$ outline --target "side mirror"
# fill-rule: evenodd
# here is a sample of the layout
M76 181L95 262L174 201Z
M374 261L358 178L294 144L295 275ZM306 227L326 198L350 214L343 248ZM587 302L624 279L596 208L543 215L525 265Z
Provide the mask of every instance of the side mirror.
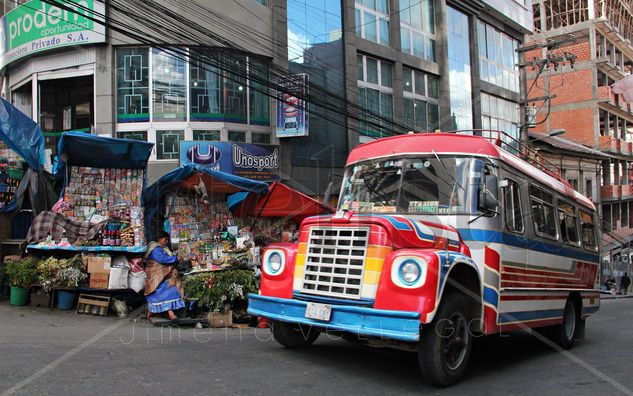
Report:
M483 211L486 212L496 211L498 204L498 179L496 175L490 174L486 174L481 178L484 180L480 184L478 195L478 208Z

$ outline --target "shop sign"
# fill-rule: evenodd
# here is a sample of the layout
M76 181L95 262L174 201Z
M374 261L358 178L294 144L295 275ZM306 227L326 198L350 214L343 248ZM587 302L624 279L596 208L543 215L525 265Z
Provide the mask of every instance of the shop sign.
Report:
M304 73L284 77L284 79L277 82L279 86L283 88L284 92L278 91L277 97L276 114L276 134L277 138L308 136L309 132L308 126L307 107L308 104L303 100L292 94L293 93L305 95L307 91L307 87L308 75Z
M105 27L102 23L96 22L93 19L103 22L105 13L105 3L97 0L76 0L71 2L55 0L61 5L57 6L40 0L31 0L15 8L0 19L0 69L14 61L36 53L68 46L106 42Z
M180 165L193 164L258 181L272 181L279 180L279 146L228 142L196 141L180 141Z

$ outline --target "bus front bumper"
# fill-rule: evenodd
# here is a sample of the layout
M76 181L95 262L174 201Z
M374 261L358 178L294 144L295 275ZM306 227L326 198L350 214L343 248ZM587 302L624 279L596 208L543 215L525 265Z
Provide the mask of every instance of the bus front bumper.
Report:
M285 299L254 294L249 294L248 314L263 317L274 320L313 326L324 330L341 331L356 334L360 336L375 337L410 342L418 342L420 335L420 314L416 312L384 310L345 305L331 305L331 311L330 320L324 321L313 319L306 317L306 308L309 302L295 299Z

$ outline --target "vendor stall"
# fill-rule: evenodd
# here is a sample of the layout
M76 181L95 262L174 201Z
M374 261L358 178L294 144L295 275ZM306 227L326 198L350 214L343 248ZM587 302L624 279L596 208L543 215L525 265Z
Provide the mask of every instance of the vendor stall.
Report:
M146 168L153 144L134 140L101 137L79 132L70 132L62 135L59 142L55 176L64 187L60 199L52 211L42 212L34 220L29 230L27 251L38 257L38 282L47 290L58 288L80 288L85 293L110 295L112 291L126 291L133 284L135 293L142 289L142 277L134 275L142 271L140 255L147 250L143 217L144 213L142 194L145 183ZM80 301L85 301L87 296L80 296ZM73 275L70 281L66 278L69 274Z
M228 201L231 212L242 221L249 225L256 239L264 238L263 245L273 242L290 242L296 239L299 226L302 220L307 217L334 213L335 209L280 182L273 182L266 194L256 194L249 192L239 192L229 196Z
M190 263L190 267L181 264L181 271L184 275L184 288L186 300L199 305L202 310L230 317L227 312L232 308L245 311L246 294L258 290L254 265L256 258L251 231L237 220L228 209L227 196L237 192L249 192L255 194L267 193L268 184L193 165L185 165L166 174L147 189L144 194L146 209L145 221L148 237L154 239L162 230L169 234L172 251L185 263ZM220 322L226 324L228 318L221 316ZM218 322L217 317L207 319L211 323Z

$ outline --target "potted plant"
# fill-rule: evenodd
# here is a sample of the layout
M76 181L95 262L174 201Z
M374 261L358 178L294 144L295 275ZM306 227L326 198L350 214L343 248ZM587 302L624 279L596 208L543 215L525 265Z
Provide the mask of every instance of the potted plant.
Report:
M10 303L13 305L26 305L29 295L29 289L31 285L35 280L36 276L35 265L35 260L30 257L19 260L11 261L8 263L6 271L9 276L9 280L11 288L10 299Z

